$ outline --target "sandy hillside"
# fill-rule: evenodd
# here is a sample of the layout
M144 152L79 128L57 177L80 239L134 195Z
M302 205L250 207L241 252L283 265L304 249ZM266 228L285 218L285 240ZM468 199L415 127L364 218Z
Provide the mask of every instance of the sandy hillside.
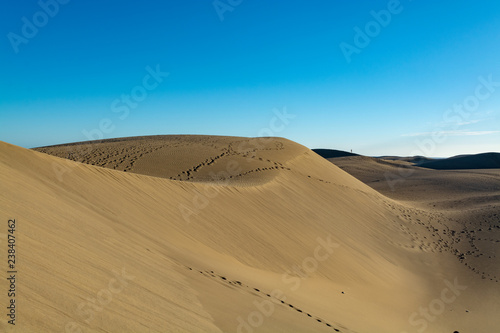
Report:
M444 235L445 231L449 234L448 229L455 231L452 236L456 238L454 247L462 254L458 256L462 264L485 279L497 280L500 275L500 260L497 256L500 246L500 169L468 169L469 165L483 165L488 154L474 155L477 161L468 156L467 165L463 165L462 160L458 158L453 170L434 170L427 168L417 167L408 162L402 161L393 161L362 156L334 158L328 160L382 194L421 211L430 212L434 215L439 216L439 223L446 228L442 229L435 224L438 234ZM463 166L467 169L458 169Z
M384 195L400 201L415 204L428 209L450 212L456 211L460 215L469 210L476 210L478 214L491 214L491 223L499 222L500 210L500 169L465 169L445 170L434 170L415 166L410 163L402 161L392 161L376 158L359 156L355 157L330 158L329 161Z
M497 314L500 297L497 258L500 229L493 228L481 241L491 246L489 252L466 255L461 246L469 241L459 222L450 222L442 212L384 196L303 146L284 139L257 139L195 136L148 137L48 147L32 151L0 142L1 220L16 219L17 273L17 322L15 327L1 320L1 332L385 332L493 332L500 324ZM0 242L5 249L7 228L4 223ZM7 279L1 279L0 290L8 290ZM1 292L0 301L7 305L6 293ZM5 259L1 264L1 272L7 271Z

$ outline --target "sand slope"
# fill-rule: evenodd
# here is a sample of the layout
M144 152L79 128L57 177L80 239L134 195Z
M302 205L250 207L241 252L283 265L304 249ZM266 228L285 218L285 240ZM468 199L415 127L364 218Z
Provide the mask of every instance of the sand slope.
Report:
M430 332L490 332L500 324L495 315L499 295L497 281L485 279L462 263L449 228L445 234L434 231L433 226L441 228L441 218L434 213L417 209L385 197L306 148L284 139L256 139L208 137L156 137L92 144L87 156L73 149L73 159L86 158L93 166L0 143L0 212L3 220L14 217L17 222L19 261L18 325L14 327L0 321L1 331L30 332L259 332L411 332L424 327ZM455 280L467 287L432 320L411 315L441 296L447 282ZM487 273L494 277L496 267L490 267ZM7 290L7 282L2 278L1 290ZM235 148L245 141L248 149ZM7 302L3 292L0 302Z
M453 238L453 248L461 264L480 276L483 280L498 281L500 274L500 260L498 256L500 248L500 169L438 170L416 167L409 163L360 156L328 159L333 163L384 195L408 206L431 213L439 218L433 225L437 229L435 235L444 234ZM493 288L492 299L498 296L498 288Z

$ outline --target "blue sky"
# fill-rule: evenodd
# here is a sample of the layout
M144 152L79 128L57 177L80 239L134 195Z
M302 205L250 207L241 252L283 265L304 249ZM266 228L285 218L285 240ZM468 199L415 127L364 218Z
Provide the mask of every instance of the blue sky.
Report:
M438 3L420 0L360 1L292 0L286 1L242 0L190 1L111 1L42 0L38 1L7 2L0 16L0 140L25 147L31 147L90 139L159 134L205 134L247 136L272 135L286 137L310 147L350 150L367 155L411 155L444 156L500 150L500 3L496 1L442 1ZM277 127L275 114L293 114Z

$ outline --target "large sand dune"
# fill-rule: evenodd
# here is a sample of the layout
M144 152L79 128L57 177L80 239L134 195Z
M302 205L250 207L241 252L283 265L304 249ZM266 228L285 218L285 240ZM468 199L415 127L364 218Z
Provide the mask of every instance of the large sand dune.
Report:
M470 233L461 233L463 226L440 211L386 197L299 144L279 138L257 139L195 136L133 138L39 148L48 154L0 143L1 220L16 219L18 260L17 322L15 327L1 320L0 330L7 332L401 332L494 332L500 325L497 314L500 295L497 252L500 229L495 228L476 237L472 256L464 252ZM2 278L0 302L6 305L7 280ZM7 271L5 259L1 265L2 272ZM0 238L4 249L5 238Z

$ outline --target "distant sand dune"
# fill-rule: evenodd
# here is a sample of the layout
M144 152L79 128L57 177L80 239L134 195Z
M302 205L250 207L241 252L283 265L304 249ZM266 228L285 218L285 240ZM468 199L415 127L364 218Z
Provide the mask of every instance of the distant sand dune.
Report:
M459 169L500 169L500 153L485 153L481 154L460 156L444 159L425 162L419 165L426 168L442 170Z
M357 154L351 153L343 151L328 149L313 149L313 151L324 158L328 159L329 158L343 157L350 156L360 156Z

